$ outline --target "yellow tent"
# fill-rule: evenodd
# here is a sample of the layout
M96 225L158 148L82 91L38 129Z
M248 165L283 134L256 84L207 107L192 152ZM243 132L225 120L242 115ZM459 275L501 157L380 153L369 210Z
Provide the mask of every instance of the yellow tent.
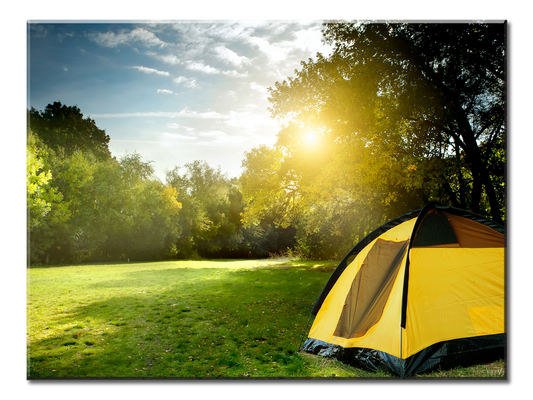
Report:
M364 368L389 370L402 377L419 373L440 366L445 368L465 361L472 362L481 361L487 356L502 356L505 348L505 321L504 317L505 285L505 234L502 226L470 212L430 203L424 208L399 217L385 224L367 236L353 248L335 270L315 304L311 313L315 319L302 350L316 354L336 357L344 361Z

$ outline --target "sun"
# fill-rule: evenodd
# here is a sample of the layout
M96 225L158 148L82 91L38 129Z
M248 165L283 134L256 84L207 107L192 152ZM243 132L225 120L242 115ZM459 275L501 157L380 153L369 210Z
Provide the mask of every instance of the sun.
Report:
M305 142L310 145L315 144L317 140L317 136L315 132L313 131L308 131L307 133L306 131L304 138L305 138Z

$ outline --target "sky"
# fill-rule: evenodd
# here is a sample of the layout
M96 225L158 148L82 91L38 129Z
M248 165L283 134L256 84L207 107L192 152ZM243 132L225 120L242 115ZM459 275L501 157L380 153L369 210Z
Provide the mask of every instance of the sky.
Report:
M294 75L295 69L301 69L301 62L316 57L317 51L327 56L332 48L322 43L321 20L245 20L229 21L201 21L121 23L72 23L28 21L28 107L42 110L56 100L67 106L77 105L85 117L89 117L110 136L109 147L113 156L119 157L137 152L147 161L152 161L158 177L164 181L166 171L196 160L204 160L213 168L219 168L230 177L239 177L246 151L263 144L271 146L275 143L280 124L269 113L268 88Z

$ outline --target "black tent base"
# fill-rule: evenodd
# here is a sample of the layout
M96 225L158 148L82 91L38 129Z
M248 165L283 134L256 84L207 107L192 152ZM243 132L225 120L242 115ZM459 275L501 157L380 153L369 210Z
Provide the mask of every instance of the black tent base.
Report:
M459 339L437 343L406 359L402 359L381 351L362 348L346 348L310 338L306 340L301 350L320 356L337 358L338 360L355 367L370 371L376 371L381 370L388 371L402 378L438 369L444 370L459 366L464 367L494 361L505 357L506 341L506 334L492 335Z

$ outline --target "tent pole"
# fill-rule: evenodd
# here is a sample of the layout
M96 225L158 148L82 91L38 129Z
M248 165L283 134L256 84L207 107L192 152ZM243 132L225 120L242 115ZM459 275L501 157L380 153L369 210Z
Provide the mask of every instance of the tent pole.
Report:
M400 358L403 359L403 329L404 328L400 327Z
M400 325L400 378L403 379L404 379L404 368L403 349L403 329Z

